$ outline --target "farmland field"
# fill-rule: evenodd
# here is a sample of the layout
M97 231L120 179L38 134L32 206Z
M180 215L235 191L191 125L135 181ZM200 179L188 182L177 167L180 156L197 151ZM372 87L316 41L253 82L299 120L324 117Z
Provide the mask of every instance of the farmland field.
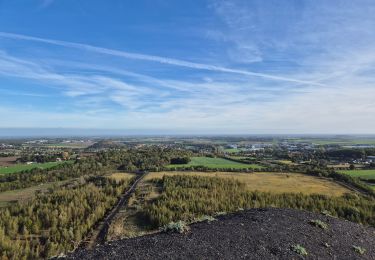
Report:
M9 157L0 157L0 167L5 166L12 166L16 164L16 160L20 157L16 156L11 156Z
M200 176L204 176L225 178L234 179L239 181L245 183L249 191L256 191L278 193L287 193L294 192L292 193L315 194L315 193L332 196L339 196L352 191L336 183L328 180L306 175L295 173L273 173L269 172L247 173L219 172L180 172L176 171L172 172L153 172L146 176L145 181L157 178L161 178L165 175L170 176L179 175Z
M86 148L92 145L94 143L92 142L73 142L71 143L62 143L46 144L46 147L55 148L70 148L75 149L73 148L81 149Z
M359 177L365 179L375 179L375 169L371 170L345 170L339 171L340 173L347 174L353 177Z
M254 169L260 169L263 167L262 166L255 164L249 164L236 162L228 160L222 158L200 157L192 157L190 162L187 164L172 164L167 167L171 168L175 168L173 167L180 168L194 166L203 166L214 169L215 168L226 168L245 169L249 168Z
M290 138L289 141L298 142L309 142L320 145L334 144L341 145L375 145L375 138Z
M19 172L36 168L40 168L45 169L53 167L59 164L66 163L72 163L71 161L69 162L55 162L41 163L29 164L31 165L23 164L17 164L13 166L7 167L0 167L0 174L9 174Z

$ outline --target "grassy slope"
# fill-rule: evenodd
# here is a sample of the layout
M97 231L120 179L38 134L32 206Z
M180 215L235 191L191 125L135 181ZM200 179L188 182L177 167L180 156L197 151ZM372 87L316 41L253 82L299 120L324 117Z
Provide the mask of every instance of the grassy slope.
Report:
M200 157L192 157L190 162L187 164L172 164L167 167L171 168L175 167L179 168L193 166L205 166L209 168L234 168L238 169L255 168L262 168L261 166L254 164L248 164L236 162L220 158Z
M375 179L375 169L373 170L343 170L339 171L340 173L347 174L353 177L359 177L365 179Z
M46 163L42 163L26 165L27 164L20 164L8 167L0 167L0 174L9 174L19 172L36 168L40 168L45 169L50 168L62 163L68 163L68 162L48 162Z

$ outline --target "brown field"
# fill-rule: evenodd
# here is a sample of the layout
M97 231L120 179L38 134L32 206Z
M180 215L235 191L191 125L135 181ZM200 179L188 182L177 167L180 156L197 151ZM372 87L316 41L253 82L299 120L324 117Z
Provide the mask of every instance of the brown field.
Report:
M17 159L20 158L16 156L12 156L10 157L0 157L0 167L2 166L6 167L7 166L11 166L15 164Z
M325 179L301 174L295 173L273 173L269 172L249 173L219 172L187 172L170 171L166 172L154 172L145 177L145 181L157 178L162 178L163 175L171 176L183 174L193 176L204 176L226 178L232 178L244 183L245 183L250 191L255 191L255 190L264 192L285 193L291 192L296 193L312 194L316 193L331 196L339 196L352 191L332 181Z

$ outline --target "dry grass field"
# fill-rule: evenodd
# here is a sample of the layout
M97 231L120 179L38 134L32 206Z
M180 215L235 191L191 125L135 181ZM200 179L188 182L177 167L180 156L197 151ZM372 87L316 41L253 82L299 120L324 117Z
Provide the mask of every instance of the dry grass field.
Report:
M117 172L116 172L114 173L113 173L107 176L109 178L116 180L117 182L121 180L128 180L136 176L135 175L134 173Z
M289 193L291 192L295 193L312 194L316 193L331 196L340 196L351 191L337 183L324 179L306 175L295 173L273 173L269 172L249 173L219 172L196 172L168 171L166 172L154 172L145 177L145 181L157 178L161 178L165 175L171 176L180 174L196 176L206 176L226 178L232 178L237 180L246 184L249 190L254 191L281 193Z

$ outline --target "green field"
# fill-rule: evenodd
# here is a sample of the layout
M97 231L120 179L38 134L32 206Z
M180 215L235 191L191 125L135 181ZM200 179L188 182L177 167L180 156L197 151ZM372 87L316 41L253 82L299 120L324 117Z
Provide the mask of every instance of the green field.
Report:
M375 145L375 138L290 138L289 141L300 142L309 142L320 145L334 144L341 145Z
M240 149L236 148L228 148L224 149L225 152L230 153L236 153L242 151Z
M8 167L0 167L0 174L9 174L19 172L36 168L40 168L45 169L50 168L62 163L68 163L68 162L48 162L46 163L37 163L28 165L24 164L20 164ZM69 161L69 163L71 163L73 162L71 161Z
M340 173L347 174L353 177L359 177L363 179L375 179L375 169L373 170L345 170L339 171Z
M216 168L220 168L222 169L226 168L228 169L232 168L237 169L260 169L263 167L262 166L255 164L249 164L236 162L228 160L222 158L200 157L192 157L190 162L187 164L172 164L167 167L172 168L176 167L179 168L194 166L203 166L214 169Z

